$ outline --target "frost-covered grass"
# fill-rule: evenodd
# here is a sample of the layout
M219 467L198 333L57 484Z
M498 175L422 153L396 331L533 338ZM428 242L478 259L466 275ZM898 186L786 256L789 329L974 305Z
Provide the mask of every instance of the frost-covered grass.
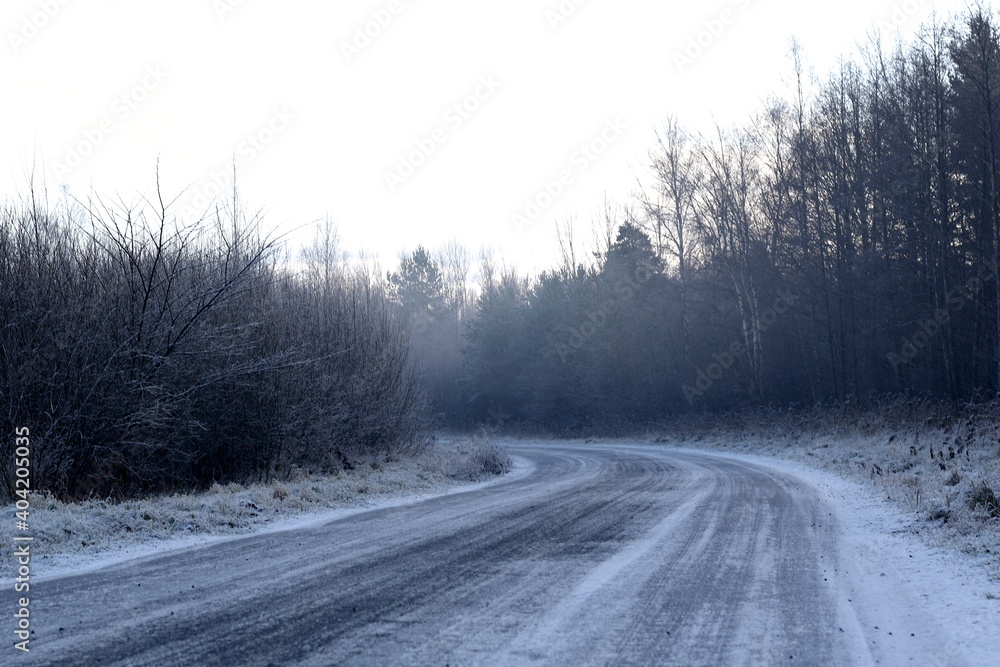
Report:
M45 574L46 564L125 552L131 546L160 543L183 543L186 538L247 534L280 520L338 509L367 507L391 498L444 491L472 480L480 481L501 472L485 467L478 460L484 443L475 438L432 443L422 454L399 460L376 459L332 475L313 475L300 471L291 479L250 485L215 485L208 492L187 493L120 502L101 500L66 503L50 496L31 496L28 532L15 531L15 506L3 507L0 530L0 579L14 575L12 537L16 534L33 536L34 557L32 563L36 573Z
M911 516L910 530L938 544L949 543L985 566L994 580L1000 580L1000 436L1000 406L991 403L957 417L943 416L926 407L904 417L896 410L882 416L868 412L844 418L815 411L809 414L773 413L755 418L747 416L674 425L652 438L657 442L683 446L770 456L801 463L871 485Z
M472 481L476 481L508 473L513 469L513 460L507 448L497 444L491 439L482 435L476 435L467 443L463 443L459 449L460 461L453 474L457 478Z

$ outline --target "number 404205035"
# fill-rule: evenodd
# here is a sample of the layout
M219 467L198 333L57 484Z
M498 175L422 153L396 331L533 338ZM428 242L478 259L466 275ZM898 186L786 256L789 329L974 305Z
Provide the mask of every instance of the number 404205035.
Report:
M26 426L16 429L15 458L15 492L17 499L18 520L27 521L28 499L28 494L30 490L30 431ZM24 517L20 516L23 511Z

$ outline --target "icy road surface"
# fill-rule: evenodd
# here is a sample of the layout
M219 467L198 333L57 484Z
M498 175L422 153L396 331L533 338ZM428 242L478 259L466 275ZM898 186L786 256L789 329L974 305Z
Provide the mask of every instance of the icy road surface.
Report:
M489 665L947 664L972 663L932 612L933 603L916 595L845 532L829 494L780 469L738 458L641 446L540 444L514 447L522 470L506 481L483 488L356 514L319 525L247 537L114 565L102 570L32 583L33 650L5 664L140 665Z

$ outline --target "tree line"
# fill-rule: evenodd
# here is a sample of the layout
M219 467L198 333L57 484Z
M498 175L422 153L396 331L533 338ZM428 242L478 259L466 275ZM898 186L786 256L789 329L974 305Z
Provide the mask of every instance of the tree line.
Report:
M67 498L118 497L206 487L216 482L262 480L289 475L295 467L325 470L348 468L364 457L395 455L420 445L425 424L425 392L411 364L408 331L390 306L385 278L362 267L350 268L340 260L330 224L322 225L315 241L294 263L280 240L263 231L261 215L248 213L236 192L197 220L182 222L159 194L134 201L98 199L54 206L32 189L28 197L0 209L0 430L31 429L31 488ZM0 439L4 491L13 498L13 437Z
M436 382L433 400L440 420L456 424L520 422L565 428L649 421L680 413L767 404L790 405L908 393L958 401L996 395L1000 388L1000 57L996 15L976 6L961 16L923 26L912 41L885 48L878 39L821 79L809 75L800 47L791 48L792 93L772 96L744 125L704 135L688 131L675 119L666 120L649 152L648 175L632 200L608 206L595 221L598 245L582 254L569 224L558 227L562 261L550 270L529 279L485 261L476 298L459 306L440 293L439 263L422 248L405 261L426 266L418 277L403 266L394 300L424 325L413 334L426 374ZM461 335L440 336L444 320ZM421 291L423 303L406 295Z

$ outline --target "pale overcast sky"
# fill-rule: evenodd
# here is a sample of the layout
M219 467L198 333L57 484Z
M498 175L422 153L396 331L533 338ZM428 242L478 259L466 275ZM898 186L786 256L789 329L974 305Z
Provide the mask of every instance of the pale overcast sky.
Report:
M151 191L157 158L167 195L192 187L180 204L196 206L213 190L212 176L238 166L241 189L250 205L266 208L272 225L298 226L329 214L338 224L346 251L365 249L392 263L400 250L457 239L472 249L491 244L526 272L548 267L556 260L554 221L574 214L585 229L605 198L625 201L644 169L653 129L670 113L696 129L710 130L714 121L742 123L769 93L782 91L791 71L787 54L792 36L801 41L810 65L822 75L878 26L886 38L910 33L935 10L943 16L965 8L966 2L886 0L709 0L704 2L635 0L515 0L485 3L468 0L156 0L4 0L0 15L1 134L0 190L8 197L24 189L26 171L36 162L51 191L118 193L130 198Z

